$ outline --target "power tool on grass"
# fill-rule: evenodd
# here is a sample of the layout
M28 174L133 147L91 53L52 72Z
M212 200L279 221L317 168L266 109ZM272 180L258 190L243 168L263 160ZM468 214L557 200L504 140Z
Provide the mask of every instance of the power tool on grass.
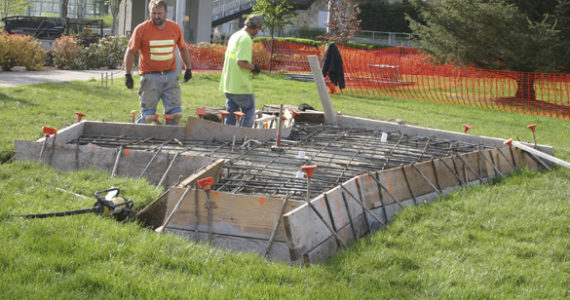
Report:
M133 214L132 207L134 206L134 202L122 196L119 196L120 190L119 188L111 188L104 190L95 192L95 197L97 201L92 208L83 209L52 213L34 214L23 215L20 217L29 218L43 218L65 216L81 214L93 212L100 215L112 217L119 221L125 220ZM103 196L104 192L107 194Z

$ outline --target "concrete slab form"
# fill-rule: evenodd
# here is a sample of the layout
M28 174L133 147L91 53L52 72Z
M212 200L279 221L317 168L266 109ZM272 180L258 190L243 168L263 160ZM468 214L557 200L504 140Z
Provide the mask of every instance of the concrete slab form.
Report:
M34 142L16 141L16 159L37 159L44 140L46 145L41 160L59 168L70 170L93 166L112 169L119 175L138 176L156 153L155 160L145 175L155 183L171 168L172 176L166 183L172 187L143 211L155 219L149 223L154 227L162 223L189 186L193 189L184 198L165 231L238 251L254 252L274 260L296 263L312 263L322 261L360 237L380 228L405 206L428 202L456 188L481 183L521 167L540 169L544 162L519 149L505 147L502 139L483 137L381 121L338 115L338 126L327 125L295 124L277 149L273 133L254 133L200 119L189 118L189 127L144 125L119 123L81 122L62 130L55 136ZM302 165L318 165L311 183L311 193L307 196L307 180L299 173ZM196 179L211 175L216 182L209 193L195 187ZM553 148L539 144L539 150L552 155ZM130 152L117 163L118 153Z

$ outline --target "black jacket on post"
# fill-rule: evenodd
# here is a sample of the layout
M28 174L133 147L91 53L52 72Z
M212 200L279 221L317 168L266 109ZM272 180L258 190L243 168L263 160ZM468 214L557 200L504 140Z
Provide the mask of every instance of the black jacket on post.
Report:
M322 73L324 77L329 76L329 80L336 86L339 86L340 90L345 88L345 81L344 77L343 64L341 56L337 46L333 43L329 45L329 46L323 58L323 62Z

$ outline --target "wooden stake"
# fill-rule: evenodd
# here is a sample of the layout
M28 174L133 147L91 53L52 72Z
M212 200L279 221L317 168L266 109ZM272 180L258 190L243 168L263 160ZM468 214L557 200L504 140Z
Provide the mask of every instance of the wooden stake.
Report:
M373 176L371 176L381 188L382 189L388 193L388 194L395 202L399 207L403 209L404 207L399 201L385 186L380 183L379 179L378 179Z
M118 150L118 151L114 165L111 176L113 177L116 176L119 162L123 148L123 146L120 146Z
M180 205L187 194L190 191L191 187L192 186L188 186L187 188L177 202L175 206L166 219L162 226L158 227L155 231L158 232L162 232L168 225L175 212L177 211Z
M364 204L363 205L363 208L365 207L364 202L360 188L359 182L358 178L355 178L355 184L358 194L360 203ZM368 232L370 232L370 229L368 217L363 209L363 212L363 213Z
M195 187L194 207L195 212L194 231L195 237L195 241L199 241L200 240L199 233L199 205L198 194L199 196L197 185Z
M386 206L383 200L382 189L382 188L379 182L379 173L378 171L373 174L370 176L375 176L377 177L373 178L377 184L377 186L379 194L379 199L381 203L382 207L382 209L385 220L388 220L387 212L386 210Z
M460 181L462 186L465 186L466 182L467 181L462 179L455 160L453 155L452 153L449 157L451 158L455 172L456 175L457 173L457 177Z
M341 196L343 200L347 213L349 219L351 230L355 239L355 241L358 237L355 230L353 220L352 215L349 208L348 203L344 194L344 192L343 190L339 190L341 191Z
M435 191L439 194L441 194L441 191L435 187L427 177L416 167L414 163L411 164L411 165L422 177L434 190Z
M441 158L438 160L454 175L460 185L464 185L463 181L462 180L456 172Z
M479 178L480 183L481 183L483 182L483 178L466 162L461 156L457 155L456 156L463 162L464 166L467 166L472 173Z
M415 205L417 205L417 201L412 189L403 165L402 163L400 166L400 169L402 172L406 183L411 196L413 200ZM432 166L433 164L433 159L432 161Z
M323 223L327 228L335 237L340 244L345 248L347 248L347 246L345 242L343 241L342 240L336 231L326 222L324 218L316 208L309 200L305 199L306 202L310 208L314 211L317 216Z
M504 177L504 175L498 169L493 162L488 159L484 153L482 153L482 157L491 165L495 172L495 175L501 175L499 176ZM489 151L489 153L492 160L493 158L493 156L491 151Z
M512 166L513 170L516 169L516 165L508 159L501 149L499 147L495 147L495 148L502 157Z
M328 198L326 194L323 194L323 199L324 199L327 210L331 224L332 229L336 232L338 232L338 230L334 222L333 215L331 211L330 204L328 200ZM340 247L339 241L337 239L337 246Z
M435 176L437 188L441 190L441 186L439 180L438 172L436 167L435 166L435 162L433 158L429 161L431 161L431 165Z
M208 220L208 238L210 243L212 243L213 239L213 227L212 229L213 223L213 219L211 203L209 195L209 191L205 191L206 195L206 201Z
M268 257L270 251L279 225L280 223L286 207L290 194L287 194L284 198L282 207L278 215L268 241L268 244L264 253L264 257Z
M371 211L361 202L349 191L341 184L339 186L351 196L355 201L357 203L368 213L377 221L381 224L385 226L386 225L385 222L384 222L374 215L372 211Z

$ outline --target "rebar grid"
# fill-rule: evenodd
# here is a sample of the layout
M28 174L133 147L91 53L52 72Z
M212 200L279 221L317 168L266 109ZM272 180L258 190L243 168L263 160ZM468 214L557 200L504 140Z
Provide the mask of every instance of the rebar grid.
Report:
M303 200L307 193L306 179L302 176L301 165L318 165L311 183L311 198L355 176L365 173L463 153L472 152L490 147L431 137L410 136L396 132L387 132L387 141L382 141L382 131L342 128L330 126L297 124L289 138L281 141L281 148L274 148L275 140L261 142L249 139L232 142L213 141L136 138L124 136L82 136L70 143L82 145L93 144L104 147L166 152L198 156L203 156L225 160L222 177L213 187L214 190L234 193L251 194L260 194L281 197L289 194L291 199Z

